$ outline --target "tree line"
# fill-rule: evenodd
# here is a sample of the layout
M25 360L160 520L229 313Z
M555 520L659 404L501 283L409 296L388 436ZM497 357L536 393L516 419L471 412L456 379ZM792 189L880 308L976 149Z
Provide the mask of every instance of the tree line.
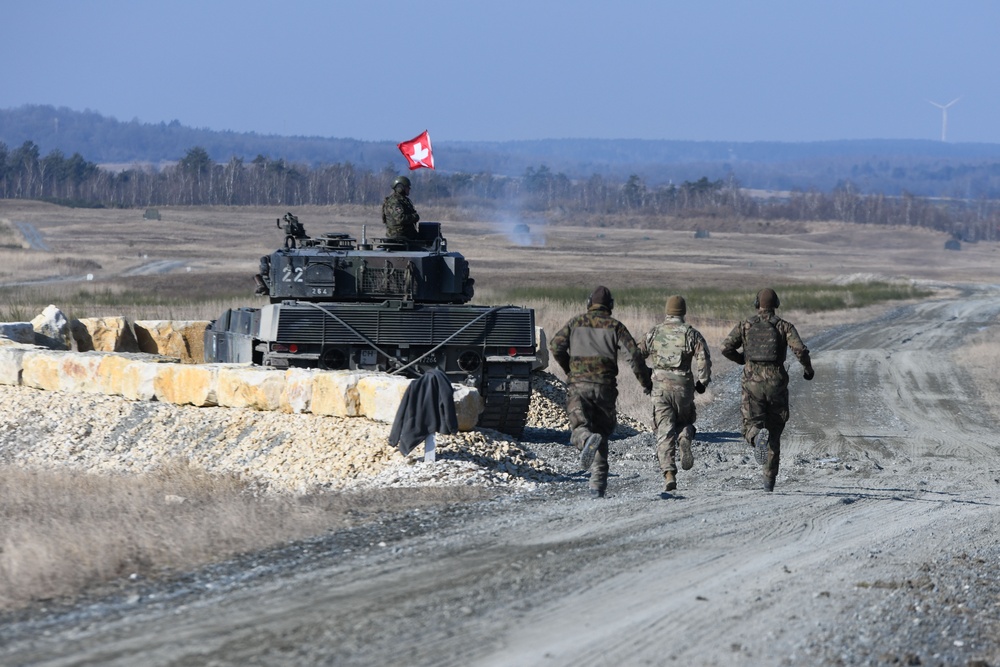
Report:
M571 179L544 166L527 168L521 177L498 176L490 173L445 173L421 170L412 174L422 204L515 210L542 215L554 213L636 217L649 226L659 226L665 218L706 216L711 218L810 221L832 220L866 224L916 226L944 231L968 241L997 240L1000 223L1000 203L996 200L942 200L903 195L863 194L848 181L830 192L798 191L771 197L751 196L734 178L711 180L707 178L651 187L635 174L622 181L596 174L586 179ZM341 163L312 167L259 155L250 162L235 156L225 163L214 162L203 147L190 148L177 163L158 170L139 166L118 171L105 170L76 153L68 157L56 149L42 157L37 145L29 140L13 151L0 142L0 198L40 199L69 205L131 208L195 205L289 206L346 204L379 205L397 173L390 168L375 171Z

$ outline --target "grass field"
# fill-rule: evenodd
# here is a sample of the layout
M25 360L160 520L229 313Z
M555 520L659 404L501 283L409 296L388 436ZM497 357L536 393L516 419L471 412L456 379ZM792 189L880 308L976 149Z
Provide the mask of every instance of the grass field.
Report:
M945 235L910 228L871 228L835 223L804 225L741 225L750 232L727 231L696 239L687 220L672 230L642 230L625 221L607 220L598 226L546 225L533 221L528 234L513 235L516 220L469 220L461 212L422 210L423 218L441 220L450 248L466 255L477 283L476 303L512 303L534 307L537 321L550 335L584 308L588 293L602 283L616 295L616 313L637 339L662 318L664 299L674 293L687 297L689 319L707 338L717 374L732 367L718 352L719 344L738 319L751 313L753 296L760 287L775 286L783 302L780 314L796 324L804 338L828 326L864 319L901 300L931 298L941 282L999 283L997 245L966 245L961 252L943 251ZM251 496L237 479L211 478L178 462L166 462L158 474L123 478L24 469L9 463L0 468L0 510L5 522L0 554L0 608L11 608L125 577L136 571L167 573L366 520L373 506L381 512L482 498L483 492L416 489L302 498ZM274 223L286 209L200 208L160 209L161 221L143 221L142 210L67 209L41 203L0 200L0 321L27 321L52 303L72 317L123 315L133 319L213 319L227 307L262 304L252 293L259 257L277 248L283 238ZM383 232L375 209L315 207L294 210L311 235L338 230L373 237ZM968 368L988 399L1000 405L993 377L1000 351L994 322L954 358ZM622 375L621 411L646 420L649 405L634 379ZM50 251L25 248L13 222L32 224L42 235ZM165 494L182 495L187 500L164 506ZM159 261L164 272L145 271ZM166 545L162 534L178 535ZM699 401L712 401L711 389Z

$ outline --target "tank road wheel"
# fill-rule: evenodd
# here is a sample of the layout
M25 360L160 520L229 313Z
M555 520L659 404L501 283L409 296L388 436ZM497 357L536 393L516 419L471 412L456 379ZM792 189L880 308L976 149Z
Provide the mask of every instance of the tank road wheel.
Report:
M482 392L485 406L479 418L478 426L503 432L520 439L525 427L529 408L531 388L531 365L527 363L489 362L485 366Z

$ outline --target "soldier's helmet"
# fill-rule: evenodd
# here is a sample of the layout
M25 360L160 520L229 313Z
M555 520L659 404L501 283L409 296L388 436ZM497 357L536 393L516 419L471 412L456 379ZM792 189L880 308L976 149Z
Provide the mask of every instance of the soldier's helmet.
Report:
M757 309L761 309L772 310L780 307L780 301L775 291L770 288L764 288L759 291L755 297L754 306Z
M686 313L686 302L682 296L674 295L668 298L665 307L665 311L667 315L678 316L684 316Z
M398 186L403 186L408 189L411 188L411 182L409 178L405 176L397 176L392 183L392 189L396 190Z
M587 305L588 309L593 306L597 305L605 307L612 311L614 307L614 299L609 289L603 286L598 286L591 294L588 299Z

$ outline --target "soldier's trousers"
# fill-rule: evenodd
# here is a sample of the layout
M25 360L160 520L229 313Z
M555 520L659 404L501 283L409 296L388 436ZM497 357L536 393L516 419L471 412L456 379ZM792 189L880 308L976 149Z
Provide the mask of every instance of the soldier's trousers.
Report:
M618 394L616 386L611 385L580 382L570 384L567 389L566 406L571 429L570 441L578 450L582 450L586 441L590 435L596 433L602 436L601 442L591 467L590 488L600 490L606 490L609 469L608 456L608 440L617 426L616 406Z
M779 468L780 456L780 438L789 417L788 391L786 382L758 382L744 381L741 401L742 431L744 438L762 428L767 428L769 435L769 449L766 463L764 467L764 474L771 478L776 477Z
M695 434L696 411L694 397L694 388L692 383L654 381L652 395L653 415L656 437L656 451L661 472L678 472L675 461L677 445L680 438L693 442Z

